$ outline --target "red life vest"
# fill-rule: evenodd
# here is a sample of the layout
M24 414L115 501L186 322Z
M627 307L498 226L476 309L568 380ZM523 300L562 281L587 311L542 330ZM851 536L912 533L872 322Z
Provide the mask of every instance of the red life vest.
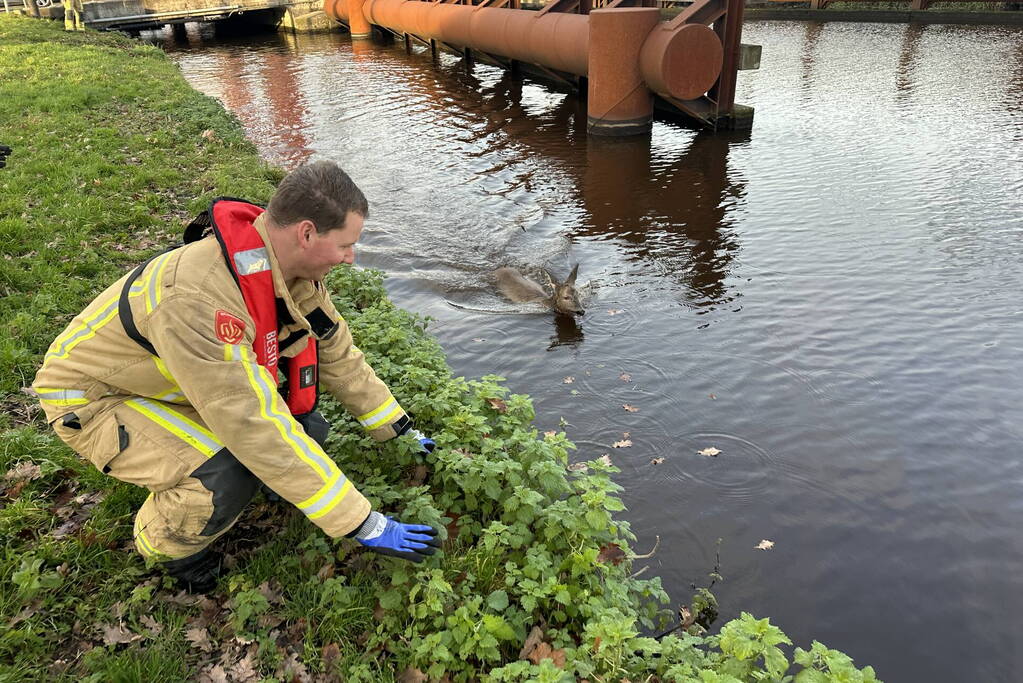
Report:
M278 334L281 328L294 322L283 300L276 298L267 248L252 222L266 209L243 200L225 197L213 200L210 209L197 216L185 229L183 243L187 244L203 238L211 228L220 245L228 267L241 290L246 307L255 324L255 351L258 363L267 369L279 386L278 368L280 352L307 335L306 330L300 330L279 343ZM279 390L293 415L298 416L311 412L316 408L318 395L318 357L316 339L329 339L340 326L321 309L317 308L304 315L316 337L310 335L305 348L293 357L286 358L285 385ZM158 255L139 266L127 279L120 294L118 310L120 320L128 336L154 356L159 356L152 344L138 331L131 314L129 299L131 285Z

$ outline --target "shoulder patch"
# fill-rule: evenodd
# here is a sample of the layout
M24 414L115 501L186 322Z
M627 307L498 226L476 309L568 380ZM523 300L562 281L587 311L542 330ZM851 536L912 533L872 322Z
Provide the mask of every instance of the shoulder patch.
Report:
M237 317L223 310L217 310L215 318L215 330L217 338L222 341L229 344L237 344L244 338L245 323Z

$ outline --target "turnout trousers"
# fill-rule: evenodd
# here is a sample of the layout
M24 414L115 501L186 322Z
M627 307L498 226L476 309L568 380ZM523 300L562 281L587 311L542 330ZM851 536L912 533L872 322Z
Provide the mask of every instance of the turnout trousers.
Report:
M122 481L147 488L150 494L136 515L133 530L135 548L145 557L163 561L185 558L200 552L232 526L259 487L260 481L242 465L209 429L191 406L135 396L114 396L103 398L55 421L52 426L62 440L99 470ZM326 436L328 425L316 412L299 419L312 437L322 442Z

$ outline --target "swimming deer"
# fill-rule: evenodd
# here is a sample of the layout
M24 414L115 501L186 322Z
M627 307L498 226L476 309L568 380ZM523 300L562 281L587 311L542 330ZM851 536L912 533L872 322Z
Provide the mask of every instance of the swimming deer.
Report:
M577 263L566 280L559 284L546 268L544 272L550 281L553 292L549 294L541 285L527 277L514 268L504 267L495 271L494 275L499 289L504 296L516 303L537 303L542 304L559 313L580 315L584 313L575 284L578 271Z

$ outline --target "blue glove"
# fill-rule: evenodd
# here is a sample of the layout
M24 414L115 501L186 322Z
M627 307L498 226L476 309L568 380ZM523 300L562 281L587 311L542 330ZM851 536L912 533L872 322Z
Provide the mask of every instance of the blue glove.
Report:
M403 524L374 511L369 516L356 533L355 538L361 544L380 554L397 557L418 563L423 561L426 557L434 554L442 544L436 537L438 532L431 526Z
M432 453L436 446L435 442L431 439L427 437L421 432L415 429L409 429L406 434L411 435L419 441L421 448L421 452L426 453Z

